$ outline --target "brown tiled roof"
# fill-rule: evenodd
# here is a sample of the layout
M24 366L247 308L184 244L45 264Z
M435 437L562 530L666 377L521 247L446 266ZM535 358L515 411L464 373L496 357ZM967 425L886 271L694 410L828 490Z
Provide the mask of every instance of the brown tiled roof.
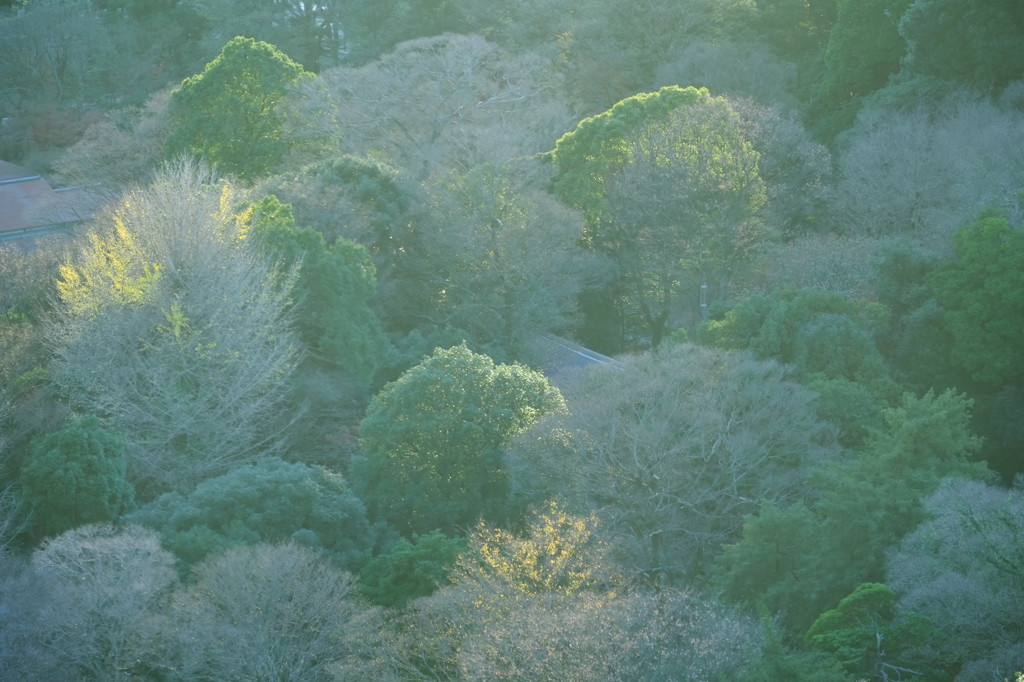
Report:
M17 233L56 227L85 220L92 215L96 202L86 188L68 188L54 190L45 179L32 171L8 162L0 161L0 239L13 236Z

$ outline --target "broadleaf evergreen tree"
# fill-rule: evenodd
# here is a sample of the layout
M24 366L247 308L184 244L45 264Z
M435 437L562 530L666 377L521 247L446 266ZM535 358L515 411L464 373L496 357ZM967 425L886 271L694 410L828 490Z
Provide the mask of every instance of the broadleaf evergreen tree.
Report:
M283 138L284 118L277 108L293 86L313 78L311 74L270 44L239 36L228 42L218 56L199 73L184 80L180 88L172 93L170 102L171 132L165 145L172 156L184 152L201 155L217 166L220 172L250 179L268 174L280 164L289 146Z
M126 479L126 461L123 442L113 433L102 427L97 417L87 416L67 424L58 431L35 438L30 444L30 453L21 470L20 482L32 515L32 524L39 535L56 535L78 526L115 520L134 505L134 488Z

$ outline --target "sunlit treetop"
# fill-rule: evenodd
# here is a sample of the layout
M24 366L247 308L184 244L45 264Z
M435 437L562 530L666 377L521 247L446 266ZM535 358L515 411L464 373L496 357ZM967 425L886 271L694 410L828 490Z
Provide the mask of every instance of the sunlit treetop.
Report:
M190 152L203 156L225 174L233 174L247 179L269 174L281 161L288 146L281 136L285 118L277 109L295 85L313 78L311 74L271 44L243 37L236 37L226 44L220 54L199 73L186 79L172 94L169 106L172 130L166 144L168 153Z
M518 534L480 522L470 536L471 550L462 557L456 575L463 578L496 579L525 594L556 592L568 594L603 585L603 576L608 570L606 563L607 544L594 535L598 522L596 515L582 516L568 514L557 502L552 501L529 522L524 534Z
M707 90L690 87L666 86L655 92L637 94L622 100L606 111L581 121L575 129L562 136L556 143L552 156L558 167L555 183L556 192L571 204L591 214L603 193L603 185L611 171L628 160L627 138L643 126L664 118L674 109L712 99Z
M189 224L188 211L180 204L183 215L179 215L166 204L154 200L147 190L138 188L128 191L111 211L109 225L89 232L78 255L60 266L57 287L58 293L68 312L88 318L109 305L127 305L144 303L148 294L164 274L182 269L181 257L168 245L175 243L182 248L189 239L184 225ZM214 239L228 246L241 243L250 227L245 217L234 210L239 197L230 184L221 183L219 189L213 185L202 191L208 198L196 202L195 210L203 214L203 222L212 228ZM190 162L185 161L175 167L190 167ZM200 184L191 189L200 190Z

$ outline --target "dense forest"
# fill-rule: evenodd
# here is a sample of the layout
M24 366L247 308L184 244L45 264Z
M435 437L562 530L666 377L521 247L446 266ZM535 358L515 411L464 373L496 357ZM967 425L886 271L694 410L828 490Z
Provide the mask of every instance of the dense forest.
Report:
M488 680L853 682L863 680L1004 682L1024 680L1024 28L1022 0L526 0L504 3L463 0L0 0L0 159L33 169L58 186L90 186L103 206L71 234L0 245L0 680ZM613 359L581 367L551 354L552 339L568 339Z

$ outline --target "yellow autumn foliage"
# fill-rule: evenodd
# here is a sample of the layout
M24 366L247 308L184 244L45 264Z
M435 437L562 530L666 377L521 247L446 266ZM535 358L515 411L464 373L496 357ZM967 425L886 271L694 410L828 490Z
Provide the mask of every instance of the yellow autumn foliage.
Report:
M596 515L578 516L567 513L557 502L551 501L530 523L525 534L521 536L500 528L492 528L482 521L472 533L470 555L462 558L461 566L465 576L488 577L497 578L524 594L558 593L571 594L603 582L598 577L604 567L605 544L593 535L598 523Z
M111 223L112 229L104 235L94 231L87 235L88 243L81 251L77 262L68 261L60 266L57 284L58 294L70 312L83 316L90 316L109 304L124 305L140 302L160 276L160 265L149 261L129 226L131 212L136 209L130 196L114 211Z
M128 305L142 302L160 277L162 265L154 260L154 255L139 227L156 219L158 225L166 207L152 202L141 188L128 193L112 211L108 230L87 233L87 241L74 260L69 260L60 266L57 284L58 293L67 310L77 315L89 317L108 305ZM220 188L218 199L210 211L211 225L218 240L227 245L238 244L245 240L251 227L253 207L238 211L241 200L230 184L224 183Z

